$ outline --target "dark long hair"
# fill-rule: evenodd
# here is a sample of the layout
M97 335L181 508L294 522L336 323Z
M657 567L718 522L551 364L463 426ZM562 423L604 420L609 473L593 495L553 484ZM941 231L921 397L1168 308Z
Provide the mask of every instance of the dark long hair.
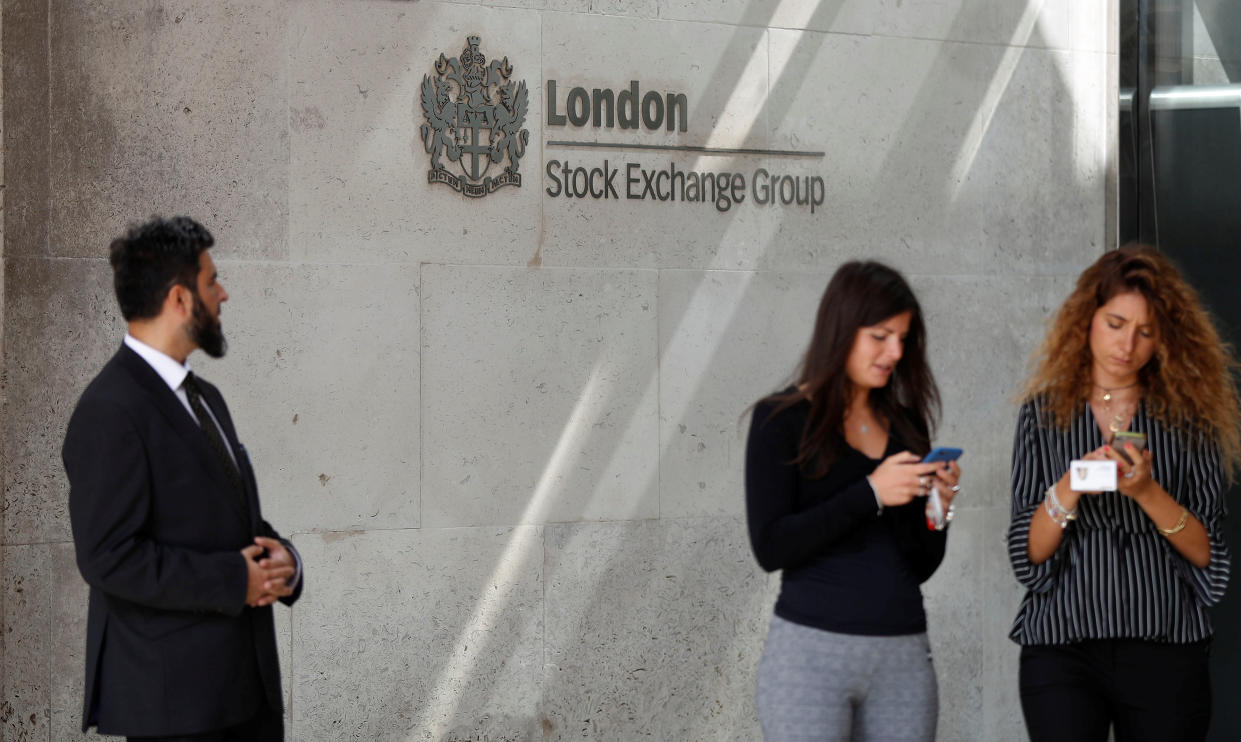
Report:
M902 355L887 385L869 391L870 408L889 423L890 429L913 453L922 454L929 450L931 436L940 408L940 396L926 357L926 335L920 304L900 272L874 261L853 261L843 264L832 277L821 299L811 341L798 371L794 389L765 398L776 403L772 415L807 399L811 409L794 462L814 476L823 476L844 444L843 425L853 387L845 365L861 328L873 326L908 310L912 316Z

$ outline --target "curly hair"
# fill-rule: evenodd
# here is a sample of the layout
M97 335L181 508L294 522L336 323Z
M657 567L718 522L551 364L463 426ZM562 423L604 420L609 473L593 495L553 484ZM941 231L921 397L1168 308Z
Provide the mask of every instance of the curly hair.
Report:
M1022 398L1042 397L1054 418L1050 423L1067 429L1075 412L1089 399L1093 385L1089 330L1096 311L1118 294L1136 292L1144 296L1156 327L1157 347L1154 356L1138 373L1149 413L1166 425L1213 436L1220 448L1230 482L1241 464L1241 416L1233 374L1238 366L1229 346L1223 342L1198 296L1169 259L1147 245L1128 245L1104 254L1080 275L1074 290L1059 309L1032 361L1034 370L1023 385Z

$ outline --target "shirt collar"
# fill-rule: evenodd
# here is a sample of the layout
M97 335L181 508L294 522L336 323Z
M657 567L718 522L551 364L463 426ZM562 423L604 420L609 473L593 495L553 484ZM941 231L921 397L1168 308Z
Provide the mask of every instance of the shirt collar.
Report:
M124 344L143 358L175 393L181 386L191 369L188 362L182 364L166 354L146 344L127 333L124 338Z

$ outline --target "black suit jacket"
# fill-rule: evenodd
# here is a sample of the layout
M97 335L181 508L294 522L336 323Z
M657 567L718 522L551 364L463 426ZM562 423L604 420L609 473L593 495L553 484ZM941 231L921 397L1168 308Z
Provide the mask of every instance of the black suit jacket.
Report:
M240 551L258 535L280 538L261 517L254 473L218 389L200 379L204 398L219 422L240 467L247 507L230 485L224 466L190 413L148 362L123 345L85 390L69 422L62 455L70 486L70 515L79 570L90 587L83 729L96 722L100 733L146 736L198 733L240 723L258 711L264 698L273 710L283 711L272 609L246 607L247 569ZM283 601L291 605L300 594L304 576L295 593Z

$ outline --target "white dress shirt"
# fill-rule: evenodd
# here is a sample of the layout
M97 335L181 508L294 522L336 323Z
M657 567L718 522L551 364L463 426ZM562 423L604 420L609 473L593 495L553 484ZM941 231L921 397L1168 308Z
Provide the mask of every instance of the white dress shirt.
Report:
M143 358L170 388L197 425L198 421L190 403L184 385L184 381L192 369L187 361L183 364L164 353L146 344L127 333L124 339L125 345ZM221 440L229 440L209 404L204 402L203 406L220 434ZM229 444L224 447L233 461L234 467L238 465L235 454Z

